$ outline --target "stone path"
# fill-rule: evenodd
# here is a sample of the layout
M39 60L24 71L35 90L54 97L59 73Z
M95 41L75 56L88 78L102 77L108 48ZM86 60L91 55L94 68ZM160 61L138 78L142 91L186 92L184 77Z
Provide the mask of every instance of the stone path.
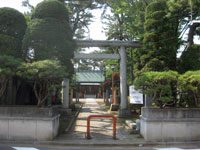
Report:
M87 129L87 117L90 115L108 114L106 109L100 106L97 102L98 101L103 101L103 99L82 99L80 100L83 104L83 106L81 112L80 112L74 125L70 132L67 133L59 136L56 140L70 140L74 139L79 140L83 140L83 139L87 141L85 138ZM111 140L114 141L112 138L113 134L113 120L110 118L92 118L90 122L90 131L92 139L97 141L99 140L107 142ZM143 143L143 138L139 138L138 135L132 135L127 132L129 131L125 129L122 124L117 121L117 131L116 136L118 140L129 140L130 142L133 140L136 142L142 141Z
M95 100L96 99L86 99L86 100L81 112L78 117L73 130L71 132L72 136L76 137L77 138L85 138L85 134L87 129L87 119L89 115L100 114L107 114L105 109L101 108ZM107 118L92 118L90 122L91 127L90 125L91 136L94 138L112 138L113 131L112 120L113 119Z

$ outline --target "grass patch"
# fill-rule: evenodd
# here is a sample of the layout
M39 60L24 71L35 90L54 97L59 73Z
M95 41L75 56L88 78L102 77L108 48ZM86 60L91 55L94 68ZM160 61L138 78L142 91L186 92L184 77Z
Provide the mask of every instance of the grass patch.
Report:
M110 109L110 106L108 106L104 105L105 109L108 110Z
M76 114L79 110L80 112L81 107L81 103L76 103L78 104L74 104L74 110L72 112L70 116L62 115L60 116L59 123L59 134L61 134L65 132L65 131L76 116Z
M60 117L60 118L59 122L60 120L59 124L60 122L59 127L59 134L64 133L66 129L69 125L73 118L70 116L66 116L68 117Z

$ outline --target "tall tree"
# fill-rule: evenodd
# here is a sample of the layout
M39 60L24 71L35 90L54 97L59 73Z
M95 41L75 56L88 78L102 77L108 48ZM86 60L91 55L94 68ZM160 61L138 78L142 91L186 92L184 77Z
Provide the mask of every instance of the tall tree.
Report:
M39 3L33 11L31 19L31 22L26 32L26 34L23 43L24 49L25 49L29 59L33 60L56 59L60 60L62 65L66 65L66 66L70 65L68 60L72 58L73 56L73 52L75 48L75 43L72 38L72 34L71 29L69 25L68 12L64 4L56 0L48 0L50 1L46 1Z
M22 13L12 8L3 7L5 8L0 8L0 55L10 55L15 57L22 58L23 55L22 50L22 42L25 32L27 26L26 21Z
M145 31L143 43L144 45L144 55L140 58L142 58L143 64L144 66L142 70L145 71L159 71L172 70L176 70L176 55L178 47L178 39L177 34L178 24L174 19L170 18L167 17L167 6L166 1L162 0L164 1L157 1L153 2L146 8L145 17L145 22L144 27Z
M65 4L66 8L70 11L68 11L69 18L69 22L72 29L72 34L74 38L81 39L86 37L86 33L89 33L89 24L91 23L94 16L92 14L91 10L93 10L101 7L101 4L105 2L101 0L90 1L92 0L85 0L83 4L83 1L81 0L57 0ZM29 0L23 0L21 4L25 7L29 7L31 10L31 12L34 8L33 4L32 6Z
M24 54L22 50L22 42L25 32L27 26L26 21L22 13L12 8L2 7L4 8L0 8L0 59L1 63L0 68L0 80L1 78L0 87L0 92L1 104L15 104L16 94L18 87L19 80L16 77L16 69L22 60L18 58L23 58Z
M199 69L198 64L200 63L199 50L199 46L197 45L193 45L194 43L194 36L197 35L199 36L200 35L199 31L200 27L200 17L200 8L199 10L200 5L200 1L194 0L182 0L184 1L179 0L175 2L173 0L169 0L168 2L169 14L168 12L169 17L173 18L179 22L179 34L184 35L185 31L188 30L189 30L186 40L183 41L183 44L186 45L182 54L179 60L179 67L178 65L179 72L183 73L189 70L195 70Z
M102 16L104 19L104 23L108 26L105 28L108 39L125 40L142 40L144 32L144 25L143 27L144 19L144 12L146 7L152 0L141 1L127 0L122 1L120 0L107 0L105 5L105 9L109 8L108 10L112 11L108 13L105 12ZM133 70L133 62L138 64L138 61L135 62L133 56L134 56L133 51L133 49L129 48L126 50L127 54L127 71L128 81L131 85L134 77ZM106 51L110 53L118 53L118 49L107 49ZM106 60L109 64L109 59L108 61Z

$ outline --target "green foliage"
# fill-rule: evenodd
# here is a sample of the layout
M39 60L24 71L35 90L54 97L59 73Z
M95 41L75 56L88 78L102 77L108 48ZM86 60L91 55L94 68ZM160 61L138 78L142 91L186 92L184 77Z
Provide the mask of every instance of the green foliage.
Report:
M59 61L55 60L43 60L41 61L36 61L32 63L24 63L20 66L19 66L17 74L19 76L33 82L33 87L35 95L38 101L38 106L42 106L46 100L49 94L57 88L60 88L61 86L61 82L63 79L63 78L67 77L67 73L61 65Z
M178 73L173 71L163 72L146 72L144 73L135 80L134 84L136 88L142 90L144 94L148 94L152 96L152 99L154 103L158 106L162 108L166 106L170 106L189 107L200 107L200 70L196 70L198 71L189 71L183 74L184 75L179 75Z
M1 79L3 78L7 78L7 79L12 77L15 76L16 76L17 68L24 62L20 59L16 58L12 56L9 56L4 55L0 56L0 73Z
M136 77L142 73L146 71L158 71L177 70L177 60L176 55L179 48L181 44L183 44L182 40L178 38L180 34L184 24L188 22L191 17L191 6L193 10L192 9L193 20L197 19L200 15L200 1L196 0L192 0L192 6L190 4L190 0L144 0L137 1L129 0L110 0L106 1L107 5L111 8L112 15L104 15L104 18L107 19L107 31L108 39L133 40L138 40L143 41L143 47L134 50L132 56L128 51L127 60L128 58L127 64L128 64L127 68L132 68L131 65L133 65L134 71L128 71L128 81L130 76L129 73L133 72ZM134 63L130 64L130 61Z
M17 57L21 57L22 53L21 55L21 44L20 44L21 42L17 39L11 36L3 34L0 34L0 55L8 55Z
M143 67L148 69L142 69L145 70L164 71L169 69L174 70L176 69L176 56L178 41L175 31L173 30L174 26L177 26L176 22L174 22L168 18L167 17L167 8L166 1L162 0L160 1L155 1L149 4L146 9L145 16L145 22L144 27L145 31L144 38L143 42L145 51L143 51L143 56L142 54L141 59L143 59ZM162 64L163 65L158 65L158 64ZM145 54L145 58L144 60L144 56Z
M178 86L180 90L180 93L181 105L192 107L192 106L199 107L200 105L200 100L199 102L200 96L200 70L196 70L198 71L189 71L180 76L178 80Z
M11 8L3 7L5 8L0 8L0 55L7 55L14 56L20 58L23 56L21 45L22 45L22 40L24 36L27 25L26 26L26 21L23 15L18 11L12 8Z
M69 18L70 24L72 28L73 37L76 37L78 39L82 39L86 37L86 33L89 32L89 27L88 27L92 21L93 16L94 17L91 11L92 10L99 8L98 2L96 0L94 1L87 1L77 0L75 1L69 1L65 2L65 5L69 11Z
M19 40L22 40L25 33L26 27L27 27L25 18L24 18L23 14L22 14L18 11L12 8L11 8L3 7L5 8L0 8L0 34L4 34L10 36L11 36Z
M30 54L30 51L28 51L30 48L34 50L34 55L32 56L34 60L55 59L57 58L62 61L73 57L74 44L76 44L71 40L72 36L68 25L68 29L67 27L67 23L65 23L61 22L56 19L52 18L46 18L44 19L36 19L32 20L27 30L26 34L24 38L24 46L27 50L27 54Z
M199 16L200 14L199 5L200 7L200 1L198 0L192 0L192 5L191 3L190 4L191 0L168 0L167 3L169 9L168 16L171 17L178 19L181 23L182 23L186 22L184 21L190 19L191 15L191 5L192 7L192 9L193 13L192 11L193 18L195 18Z
M32 17L40 18L43 17L49 17L58 18L55 16L58 16L62 18L61 16L69 15L69 19L67 17L60 20L69 20L69 21L72 28L72 35L78 39L81 39L86 37L87 36L86 33L90 31L89 30L88 25L92 22L92 18L94 17L91 11L92 10L102 7L100 6L105 3L104 0L86 1L78 0L74 1L70 0L63 0L51 1L51 3L47 3L49 2L47 1L36 6L36 10L33 11L34 7L30 4L29 0L23 0L22 3L22 5L29 8L33 13ZM68 10L68 12L66 14L63 5L60 7L61 2L63 4L65 4L65 6ZM56 6L56 9L52 11L48 12L50 9L54 9ZM62 9L62 11L58 11L61 9ZM37 13L36 11L37 9Z
M107 6L110 7L112 14L110 13L106 14L106 13L103 14L104 22L107 26L107 30L106 34L109 40L110 39L127 40L131 40L135 38L137 38L138 34L140 34L141 27L137 22L139 18L140 20L138 13L137 15L137 10L140 9L140 8L136 6L137 4L135 3L141 3L139 2L134 2L131 0L123 0L125 1L117 0L108 0L110 1L106 1Z
M135 85L137 89L139 89L143 91L143 93L152 95L152 99L155 103L158 106L162 108L166 106L174 106L176 103L176 89L178 77L179 76L177 72L173 71L170 71L166 72L146 72L144 73L139 77L135 80L134 85Z
M34 61L49 59L54 60L59 60L63 66L64 65L67 69L65 70L72 72L71 70L72 64L70 60L73 56L73 52L75 48L75 43L73 39L72 38L72 32L69 25L68 20L68 12L64 4L64 3L54 0L50 0L39 3L33 11L32 18L25 35L23 42L23 48L27 54L28 58Z
M21 65L23 61L20 59L18 59L12 56L0 55L0 79L1 83L0 90L0 97L1 99L4 94L7 88L8 82L10 80L16 76L17 68Z
M17 69L19 69L17 73L20 76L24 78L26 78L33 81L46 81L55 82L56 84L57 80L59 83L63 78L67 76L67 74L64 70L59 61L53 60L44 60L40 61L36 61L32 63L24 63Z
M200 88L200 70L196 70L198 71L189 71L185 73L181 76L179 78L179 84L181 87L181 89L186 90L197 90L198 88L199 86Z
M69 22L68 18L69 20L68 12L64 4L63 6L63 3L58 1L59 0L46 0L48 1L44 1L38 4L35 8L32 13L32 15L31 19L37 19L35 18L39 19L52 18L57 19L62 21L66 20L65 21Z
M182 74L183 73L190 70L192 71L193 70L200 70L200 46L198 45L194 45L190 46L187 50L188 51L184 51L181 56L179 62L180 60L179 66L179 70Z
M73 52L75 48L75 43L72 37L72 32L70 28L69 23L68 11L63 3L56 0L47 0L39 3L33 11L30 22L25 34L23 42L23 49L26 53L27 57L31 63L25 63L19 67L18 76L19 76L33 82L33 89L36 97L38 101L38 106L43 105L51 91L57 89L55 88L60 88L61 82L64 78L71 78L73 71L73 66L71 60L70 60L73 56ZM29 4L28 0L26 4Z

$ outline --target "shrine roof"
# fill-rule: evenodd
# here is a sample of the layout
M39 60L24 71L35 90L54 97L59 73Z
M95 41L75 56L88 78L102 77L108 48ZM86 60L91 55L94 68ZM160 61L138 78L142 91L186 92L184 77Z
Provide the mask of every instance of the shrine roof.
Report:
M80 70L82 71L78 70L80 71L76 71L76 82L81 83L101 83L105 81L105 79L104 72L102 71L90 70L92 71Z

